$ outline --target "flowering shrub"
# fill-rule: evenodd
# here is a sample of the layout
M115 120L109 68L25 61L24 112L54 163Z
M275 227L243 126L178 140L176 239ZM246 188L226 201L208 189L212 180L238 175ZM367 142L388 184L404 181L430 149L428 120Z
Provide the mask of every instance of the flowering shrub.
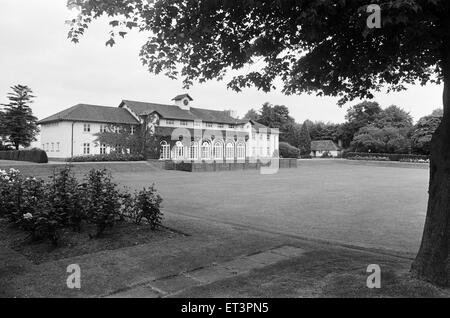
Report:
M120 195L116 184L112 182L111 176L105 169L101 170L92 169L87 175L83 189L88 222L95 224L97 228L97 232L94 237L100 237L106 228L113 226L117 218L118 218L121 206Z
M162 216L160 209L162 199L153 186L133 194L126 191L119 191L117 184L113 182L110 174L105 170L98 170L92 169L85 177L84 183L80 184L71 172L68 167L51 176L49 181L35 178L25 178L18 170L12 169L8 171L0 170L0 217L8 219L11 223L29 233L33 240L47 239L55 245L59 242L61 230L69 228L80 232L83 220L96 225L96 234L90 237L100 237L108 227L112 227L118 220L130 220L140 225L142 219L146 219L153 229L161 224Z
M150 225L152 229L154 229L161 225L162 217L162 213L160 210L160 206L162 202L162 198L161 197L154 188L154 184L148 189L145 188L137 193L135 195L135 205L134 209L135 213L135 220L136 224L140 224L144 217Z
M67 159L68 162L97 162L118 161L141 161L145 160L144 156L139 154L126 154L118 153L114 152L114 153L107 154L93 155L81 156L77 156Z

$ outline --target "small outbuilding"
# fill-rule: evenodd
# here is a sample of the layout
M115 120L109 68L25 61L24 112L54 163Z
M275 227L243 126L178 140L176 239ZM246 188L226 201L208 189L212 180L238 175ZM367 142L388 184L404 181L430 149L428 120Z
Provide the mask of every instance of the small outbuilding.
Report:
M338 157L342 154L342 149L331 140L318 140L316 141L312 141L311 144L311 156L314 157L318 158L325 157Z

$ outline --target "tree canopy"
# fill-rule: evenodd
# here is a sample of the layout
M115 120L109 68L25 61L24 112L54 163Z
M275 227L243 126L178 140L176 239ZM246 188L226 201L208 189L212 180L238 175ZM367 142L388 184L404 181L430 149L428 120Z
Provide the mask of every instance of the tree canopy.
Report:
M68 6L79 10L79 17L72 20L69 35L72 41L77 42L92 20L105 14L110 17L111 33L107 45L114 45L118 36L125 36L129 29L135 29L148 34L148 41L142 47L140 55L143 63L153 73L163 73L172 78L182 77L185 85L189 86L195 81L203 82L212 79L222 79L229 70L237 70L257 62L263 63L263 67L236 76L227 84L231 88L238 91L245 87L254 86L264 91L268 91L274 88L275 79L282 79L284 94L316 93L320 95L339 96L341 104L356 98L372 98L374 92L384 87L396 91L405 89L404 84L419 82L423 84L430 82L440 82L442 75L441 63L444 59L443 44L450 36L449 20L450 2L443 0L418 0L374 1L356 0L349 1L319 0L304 1L292 0L275 1L253 0L169 0L147 1L142 0L102 1L69 0ZM369 29L366 22L369 15L366 10L369 4L380 4L382 15L382 27Z

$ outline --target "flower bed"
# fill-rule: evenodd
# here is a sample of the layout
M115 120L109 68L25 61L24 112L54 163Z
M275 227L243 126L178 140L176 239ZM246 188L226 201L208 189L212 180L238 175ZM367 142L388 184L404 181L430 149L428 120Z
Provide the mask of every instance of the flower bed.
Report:
M27 233L32 241L48 240L56 246L60 240L62 232L83 232L83 224L90 224L91 228L86 234L91 238L97 238L103 236L104 232L123 221L139 225L144 219L152 229L158 228L162 221L162 214L160 210L162 199L153 186L131 193L119 188L112 180L111 175L105 169L101 170L92 169L86 174L82 183L78 182L68 167L56 173L47 181L32 177L24 177L19 170L11 169L7 171L0 170L0 218L5 219L10 225Z

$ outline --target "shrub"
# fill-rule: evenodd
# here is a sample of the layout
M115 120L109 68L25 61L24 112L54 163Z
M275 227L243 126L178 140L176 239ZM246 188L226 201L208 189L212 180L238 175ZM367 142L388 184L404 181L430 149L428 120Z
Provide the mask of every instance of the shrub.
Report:
M110 154L95 155L81 156L77 156L70 158L67 159L67 162L97 162L118 161L141 161L145 160L144 156L140 154L128 154L116 153L112 153Z
M298 158L300 151L299 149L293 146L288 143L284 142L280 142L279 145L280 158Z
M134 209L135 213L135 220L136 224L140 224L142 219L145 218L150 225L152 229L154 229L161 225L162 217L162 213L160 210L160 206L162 202L162 198L157 192L154 187L154 185L147 189L145 188L137 193L135 196L135 205Z
M120 195L116 184L112 182L112 177L105 169L101 170L91 169L85 179L83 187L87 221L96 225L97 231L94 237L101 237L106 228L113 226L119 214L121 206Z
M4 151L0 151L0 159L4 160L27 161L38 163L48 163L48 158L46 152L42 150L38 149L32 149L30 150L18 150Z
M11 168L8 172L4 171L0 171L0 189L1 193L0 202L0 216L5 217L11 222L15 223L21 219L23 213L21 209L22 201L22 194L23 190L22 187L23 177L19 170L13 169Z
M321 158L332 158L331 154L329 153L331 152L325 151L321 156Z
M350 152L344 152L343 158L357 160L369 160L388 161L392 161L415 162L428 162L429 157L425 155L403 154L398 154L376 153L372 153Z
M50 178L49 190L48 195L48 200L53 213L59 217L65 226L70 226L73 230L80 231L81 229L81 223L84 217L84 209L83 209L81 193L79 190L79 183L72 173L70 167L65 167L65 168L54 174Z

